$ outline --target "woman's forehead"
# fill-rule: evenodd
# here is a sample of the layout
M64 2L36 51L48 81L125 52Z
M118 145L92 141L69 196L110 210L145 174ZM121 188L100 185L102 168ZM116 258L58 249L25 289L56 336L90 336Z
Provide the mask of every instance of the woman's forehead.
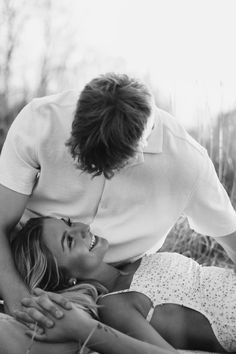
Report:
M59 219L49 218L44 220L43 227L43 231L42 236L47 246L51 249L56 247L60 245L63 233L69 229L69 227L66 223Z

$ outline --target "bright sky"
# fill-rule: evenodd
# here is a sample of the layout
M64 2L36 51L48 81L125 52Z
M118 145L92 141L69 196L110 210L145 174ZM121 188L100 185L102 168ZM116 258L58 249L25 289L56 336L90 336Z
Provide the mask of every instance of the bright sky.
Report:
M164 97L172 99L172 107L175 114L187 126L191 126L200 112L207 112L211 116L222 110L230 109L236 105L236 48L235 44L236 24L235 15L236 11L236 0L85 0L51 0L52 4L60 6L64 9L55 21L62 24L58 36L63 36L64 21L67 17L67 25L72 29L74 45L72 49L75 62L84 52L86 47L96 49L104 58L115 57L125 58L123 70L141 77L149 76L153 86L159 89ZM37 28L34 18L34 30L26 32L25 43L31 42L31 49L35 45L35 50L31 50L31 58L40 49L40 26ZM91 76L98 75L92 63L90 72ZM102 71L106 71L105 63Z
M236 24L235 17L236 4L235 0L122 0L117 1L111 0L88 0L72 2L77 11L73 10L75 18L81 11L84 15L84 22L81 26L84 30L82 34L83 40L101 48L110 53L124 56L132 63L134 67L152 70L164 77L176 79L228 79L233 75L236 79L236 72L232 73L236 60L235 43Z
M89 0L85 2L76 1L77 10L87 15L83 24L83 41L97 47L107 53L112 55L122 56L127 60L128 70L142 74L149 72L154 86L158 86L164 93L172 97L175 112L186 125L192 125L190 117L202 110L208 110L212 115L221 110L226 110L236 104L236 49L235 45L236 23L235 17L236 9L236 0L122 0L118 1L104 0L97 1Z

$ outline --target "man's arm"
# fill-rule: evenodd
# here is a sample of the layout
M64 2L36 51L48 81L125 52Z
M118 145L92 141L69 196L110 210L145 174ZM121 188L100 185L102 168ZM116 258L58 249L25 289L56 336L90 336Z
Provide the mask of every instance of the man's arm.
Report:
M20 219L24 211L28 198L28 196L21 194L0 185L0 294L4 301L6 310L7 309L11 315L13 310L20 307L20 300L25 296L29 295L29 291L21 279L17 271L16 271L9 244L8 237L9 232L14 228Z
M234 263L236 266L236 231L228 235L220 237L217 237L215 238L218 243L224 248L228 255Z
M8 239L9 232L14 228L20 219L25 209L28 200L28 196L16 192L5 187L0 184L0 295L4 301L4 305L5 309L9 314L13 315L22 322L34 322L40 319L39 324L45 327L50 327L54 324L48 324L48 318L44 315L43 315L39 309L34 309L32 316L29 316L23 312L18 316L15 315L14 311L24 310L24 305L22 309L22 299L28 297L33 297L26 285L24 283L16 269L12 255ZM45 298L45 306L50 308L51 315L56 318L58 309L55 303L51 307L51 302ZM70 304L62 297L56 300L59 305L66 309L70 309Z

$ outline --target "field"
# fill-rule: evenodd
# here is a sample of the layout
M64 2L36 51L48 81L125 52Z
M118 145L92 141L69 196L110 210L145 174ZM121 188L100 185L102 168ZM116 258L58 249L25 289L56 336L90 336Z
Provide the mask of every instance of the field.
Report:
M175 252L182 254L195 260L199 263L203 265L210 265L231 268L233 268L233 264L222 247L217 243L215 239L211 237L198 234L189 228L187 219L182 217L178 221L168 235L160 251L164 251Z
M219 114L214 123L210 122L206 125L207 120L202 117L199 125L195 130L190 133L197 141L207 149L208 153L214 164L217 173L220 180L224 186L231 200L232 205L236 208L236 120L236 109L224 114ZM215 239L204 235L200 235L190 229L187 220L182 217L178 221L167 237L161 251L168 251L181 253L196 260L201 264L233 268L233 264L221 246L217 243ZM213 219L208 222L214 222Z

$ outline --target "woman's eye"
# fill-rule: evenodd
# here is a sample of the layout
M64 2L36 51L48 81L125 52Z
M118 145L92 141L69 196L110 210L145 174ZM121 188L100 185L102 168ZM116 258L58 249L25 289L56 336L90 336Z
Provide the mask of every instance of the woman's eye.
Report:
M69 235L67 238L67 242L68 248L71 248L73 240L73 237Z

